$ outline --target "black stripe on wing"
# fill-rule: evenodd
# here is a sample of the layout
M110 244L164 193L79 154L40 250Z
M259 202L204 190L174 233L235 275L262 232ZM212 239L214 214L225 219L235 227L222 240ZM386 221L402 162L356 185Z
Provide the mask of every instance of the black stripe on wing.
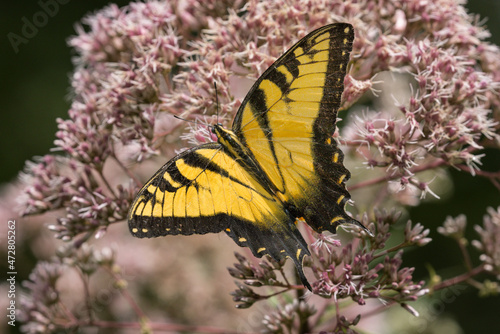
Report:
M302 263L304 255L310 255L307 244L298 230L295 225L291 224L289 229L278 231L271 229L262 229L251 222L231 217L225 214L219 214L214 216L187 218L183 218L165 217L161 218L155 217L141 217L141 219L135 219L131 229L136 228L140 231L132 235L141 238L147 238L171 235L184 235L213 233L217 233L223 231L229 236L241 247L248 247L256 257L261 257L267 254L277 261L289 256L293 260L303 284L311 291L311 287L303 271ZM144 228L147 232L141 232ZM288 223L291 223L291 217Z
M341 96L344 89L344 81L354 38L354 30L350 24L337 24L331 33L335 36L342 36L342 38L330 38L330 52L323 93L320 105L319 114L313 125L313 162L315 170L322 181L318 190L320 199L314 203L314 209L304 212L307 223L318 232L328 230L335 233L337 226L347 222L362 226L359 222L351 218L344 210L345 203L351 198L345 187L345 183L350 177L350 173L343 165L343 154L332 137L336 128L337 112L341 103ZM332 201L336 201L336 205L332 205Z
M310 290L312 290L310 285L303 271L303 257L310 254L306 243L296 226L293 223L294 218L289 214L289 219L286 224L289 228L282 231L275 231L271 229L267 229L263 230L254 225L241 221L237 222L235 221L230 230L225 232L240 246L250 248L254 256L261 257L266 254L271 256L274 260L278 261L286 257L290 257L293 261L296 267L302 283Z

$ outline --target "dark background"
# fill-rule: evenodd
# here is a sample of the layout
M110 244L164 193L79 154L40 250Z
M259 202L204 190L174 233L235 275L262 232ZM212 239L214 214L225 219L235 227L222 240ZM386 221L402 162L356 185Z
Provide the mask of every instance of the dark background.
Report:
M76 35L74 27L85 15L94 12L111 3L123 6L131 2L124 0L111 1L101 0L59 0L68 3L60 5L56 14L48 18L47 23L25 44L20 44L16 53L7 36L12 33L22 36L23 16L33 23L33 16L42 10L37 0L23 1L2 1L0 13L0 31L2 51L0 55L0 99L2 103L0 107L0 163L0 184L15 179L19 171L23 169L25 161L37 155L41 156L47 154L52 147L57 127L55 119L59 117L66 118L70 103L68 98L69 90L69 77L73 68L71 59L74 54L65 41L71 36ZM49 0L41 0L43 4Z
M34 156L47 154L53 146L57 117L65 118L69 107L69 76L73 68L71 61L72 51L66 44L68 38L75 34L74 25L86 14L104 7L109 2L100 0L78 1L73 0L59 6L56 14L48 19L47 23L25 44L21 44L16 54L7 37L10 32L22 36L23 16L31 21L34 14L41 10L39 3L34 1L7 1L1 4L0 17L2 51L0 55L0 99L2 103L0 107L0 185L15 179L27 160ZM462 173L451 171L456 194L449 199L422 205L410 210L411 219L415 222L422 222L433 231L432 236L435 240L422 250L405 255L406 265L413 265L420 269L415 273L417 279L426 279L428 274L423 264L428 263L437 268L456 266L458 272L462 271L462 262L456 244L436 233L435 228L443 223L447 215L456 216L462 213L466 214L469 222L468 231L471 236L475 236L472 225L481 222L487 206L498 207L500 194L487 180ZM462 289L454 302L446 304L443 312L455 318L466 333L495 333L500 329L500 321L498 317L500 297L478 298L476 289ZM492 34L490 41L500 45L500 0L475 0L466 5L470 12L480 14L481 18L488 18L487 25ZM498 170L500 158L498 152L488 152L487 158L483 160L487 170ZM116 0L112 2L122 6L130 1Z

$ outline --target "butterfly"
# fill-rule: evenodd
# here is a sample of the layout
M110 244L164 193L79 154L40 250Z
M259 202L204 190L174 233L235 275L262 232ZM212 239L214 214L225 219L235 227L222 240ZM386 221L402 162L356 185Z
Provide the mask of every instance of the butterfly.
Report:
M354 37L353 27L345 22L324 26L310 33L299 41L269 67L253 85L236 114L231 131L217 124L210 128L219 140L188 149L165 164L139 191L128 213L129 229L133 236L143 238L182 234L186 235L225 232L241 247L248 247L257 258L267 254L277 261L289 256L293 261L303 285L312 290L303 270L303 257L310 254L306 242L296 226L297 220L303 220L316 232L330 231L334 233L340 224L355 224L371 234L364 226L346 213L344 207L350 196L344 185L351 175L343 164L343 154L332 137L336 127L336 117L344 87L343 83Z

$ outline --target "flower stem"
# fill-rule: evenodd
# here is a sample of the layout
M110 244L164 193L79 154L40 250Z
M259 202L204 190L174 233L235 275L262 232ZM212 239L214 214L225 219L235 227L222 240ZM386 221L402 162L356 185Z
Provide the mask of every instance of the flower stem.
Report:
M389 249L384 250L378 253L373 255L373 257L374 259L388 254L392 252L398 251L398 250L407 246L408 246L408 242L404 242L400 244L393 247Z
M482 264L477 267L473 269L468 272L463 274L449 279L435 285L431 288L435 291L454 285L455 285L464 281L466 281L484 271L484 264Z
M465 245L466 239L462 238L461 238L457 240L460 250L464 259L465 264L468 271L470 272L472 269L472 262L468 253Z
M134 310L134 311L138 317L142 319L146 319L146 316L138 305L132 297L127 289L120 289L120 291L122 295L127 301ZM107 267L106 268L106 269L110 275L114 278L115 282L118 282L123 279L117 275L111 268Z

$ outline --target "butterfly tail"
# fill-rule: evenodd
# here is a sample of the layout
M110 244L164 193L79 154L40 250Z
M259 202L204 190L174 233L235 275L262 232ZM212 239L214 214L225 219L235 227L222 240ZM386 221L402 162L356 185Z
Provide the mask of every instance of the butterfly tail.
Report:
M306 255L310 256L310 253L308 249L307 244L303 238L299 231L295 225L291 225L291 229L289 237L281 239L280 240L285 251L288 257L290 257L293 261L297 270L298 275L303 285L310 291L312 291L312 288L305 275L303 269L303 259Z
M310 255L309 251L308 251L307 247L296 247L296 250L290 249L286 252L290 254L289 255L289 256L293 261L297 270L298 275L303 285L310 291L312 291L312 288L305 275L303 269L303 259L305 255Z
M374 237L374 234L366 227L360 222L358 220L351 218L350 219L348 222L348 224L351 224L357 226L362 230L366 232L370 237Z
M225 230L228 235L241 247L248 247L252 251L253 255L259 258L266 254L271 256L274 260L279 261L284 258L289 257L292 259L297 269L298 274L303 285L311 291L311 287L303 271L303 259L305 255L310 255L306 242L295 225L292 222L290 217L290 222L280 224L281 228L278 230L267 229L263 230L252 224L241 221L233 221L230 228Z

